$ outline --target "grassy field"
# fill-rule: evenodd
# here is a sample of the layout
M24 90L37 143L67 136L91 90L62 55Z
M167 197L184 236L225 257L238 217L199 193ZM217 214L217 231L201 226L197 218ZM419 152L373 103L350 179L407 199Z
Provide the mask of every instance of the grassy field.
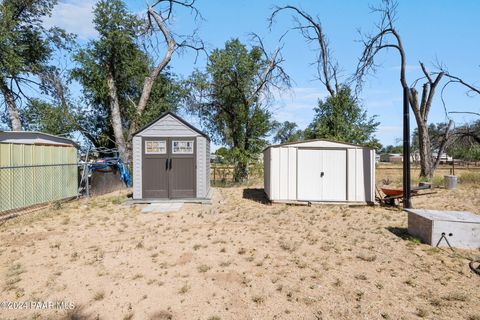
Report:
M0 286L2 301L67 301L77 306L72 310L0 310L0 318L15 319L338 319L480 319L480 304L479 277L471 272L465 259L423 244L406 233L406 215L398 209L375 207L268 205L263 197L261 186L252 183L249 187L218 188L213 205L186 205L178 212L166 214L140 214L141 206L130 207L124 204L126 193L117 193L68 203L8 221L0 227ZM454 191L440 189L432 196L413 198L415 207L480 211L480 186L466 182ZM480 250L459 250L461 254L472 257L480 255ZM382 177L378 171L377 178L395 179L391 173Z

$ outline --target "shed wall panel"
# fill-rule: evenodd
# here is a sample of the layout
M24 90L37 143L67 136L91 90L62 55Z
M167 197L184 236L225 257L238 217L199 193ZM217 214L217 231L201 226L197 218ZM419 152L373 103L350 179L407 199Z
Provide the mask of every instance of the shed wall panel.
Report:
M133 151L133 199L142 199L142 137L137 135L138 136L134 136L132 140L133 148L132 153Z
M279 187L280 179L279 179L281 174L280 171L279 155L280 153L279 148L272 148L271 151L271 158L270 163L271 165L270 170L271 180L270 178L271 184L270 190L271 192L271 199L274 200L279 200Z
M350 201L357 201L356 190L357 186L356 163L356 153L355 149L347 149L347 200Z
M201 198L206 197L207 193L207 181L206 176L207 166L206 159L207 161L206 151L207 147L206 146L206 139L203 137L197 137L196 140L196 169L196 189L197 189L196 193L196 197Z
M297 198L297 148L288 148L288 160L289 158L288 167L288 194L287 199L292 199L296 200Z
M370 197L367 197L367 201L374 203L375 201L375 194L376 174L376 151L374 150L370 150Z
M364 153L362 149L355 149L356 157L355 165L356 181L355 185L356 193L355 201L365 201L365 184L366 180L370 180L368 179L370 178L365 176L364 167L365 161L364 157Z
M289 157L288 148L279 148L279 169L278 167L279 173L278 171L279 177L279 187L278 185L279 193L279 199L283 200L287 200L288 198L288 186L289 180L288 182L289 174L288 176L289 166Z
M269 148L264 151L264 179L264 191L268 198L271 199L271 173L270 175L271 167L271 148Z
M209 139L205 139L206 143L206 170L205 175L206 187L206 191L205 196L209 196L208 195L210 191L210 175L211 165L210 160L211 156L210 152L210 141L207 140Z

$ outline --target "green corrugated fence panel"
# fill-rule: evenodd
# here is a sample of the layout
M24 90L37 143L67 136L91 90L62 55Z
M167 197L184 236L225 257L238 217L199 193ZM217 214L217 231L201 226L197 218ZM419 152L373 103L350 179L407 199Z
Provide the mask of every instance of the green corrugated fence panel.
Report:
M8 210L11 206L11 191L12 191L10 187L11 183L11 173L7 170L0 170L0 211ZM0 144L0 166L9 166L11 163L11 144Z
M76 196L78 188L77 161L77 153L75 147L62 147L38 145L4 144L0 144L0 167L11 166L16 166L47 165L58 164L60 166L35 167L11 168L0 168L0 212L4 211L62 199ZM72 164L61 166L60 164Z

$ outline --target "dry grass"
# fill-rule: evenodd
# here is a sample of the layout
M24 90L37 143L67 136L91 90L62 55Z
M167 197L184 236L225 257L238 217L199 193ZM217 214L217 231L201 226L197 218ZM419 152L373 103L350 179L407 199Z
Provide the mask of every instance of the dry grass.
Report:
M467 261L423 244L406 233L406 216L401 210L375 207L319 206L308 207L265 204L265 200L243 198L243 187L220 189L221 197L213 206L185 205L180 212L165 214L140 214L141 207L124 206L124 194L115 194L74 202L9 221L0 227L0 280L3 300L66 300L74 302L77 308L67 313L53 310L8 310L2 317L24 319L229 319L480 319L478 279L468 268ZM415 207L480 211L480 187L462 184L457 191L438 190L433 196L413 198ZM473 256L480 254L479 250L459 252Z

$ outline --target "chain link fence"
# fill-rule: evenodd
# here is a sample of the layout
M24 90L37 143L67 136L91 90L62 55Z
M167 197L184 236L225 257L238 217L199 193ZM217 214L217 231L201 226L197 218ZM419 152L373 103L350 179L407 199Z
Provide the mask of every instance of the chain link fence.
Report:
M67 163L63 164L55 164L12 166L0 166L0 218L8 216L14 213L27 208L32 208L64 199L75 197L78 195L78 170L77 163Z

